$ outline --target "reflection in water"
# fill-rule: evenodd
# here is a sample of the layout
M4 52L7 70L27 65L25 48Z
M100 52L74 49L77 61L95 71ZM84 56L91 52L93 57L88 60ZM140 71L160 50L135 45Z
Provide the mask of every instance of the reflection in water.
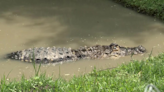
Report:
M163 44L164 46L164 41L161 39L164 39L164 24L150 17L139 14L129 9L124 8L121 6L108 0L102 0L104 1L96 0L72 0L71 2L66 0L51 0L48 2L44 0L40 0L40 2L38 2L31 0L26 1L22 0L15 0L14 2L10 0L1 0L0 3L0 78L4 74L6 75L12 70L8 78L18 78L18 80L23 72L27 76L31 76L35 73L31 64L18 61L13 61L4 59L4 56L8 53L15 51L33 47L46 47L50 46L65 47L77 48L84 45L91 46L96 45L94 44L108 45L113 42L117 43L123 46L133 47L134 46L143 45L148 51L148 53L142 56L138 55L133 57L133 59L138 59L140 60L147 56L147 55L154 46L153 55L156 55L160 52L164 51ZM75 74L77 75L90 72L95 65L98 69L103 69L119 65L123 62L127 62L132 59L129 57L125 57L118 59L90 60L84 60L76 62L66 63L61 65L47 65L43 65L41 71L46 71L47 75L55 74L53 75L58 77L59 71L59 66L60 66L60 74L68 78Z

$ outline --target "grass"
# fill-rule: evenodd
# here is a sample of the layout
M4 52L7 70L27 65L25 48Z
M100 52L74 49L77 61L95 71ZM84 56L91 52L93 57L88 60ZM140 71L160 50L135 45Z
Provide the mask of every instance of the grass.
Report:
M114 69L110 70L99 71L95 68L90 74L79 76L75 76L71 79L68 81L60 77L55 80L51 79L54 77L45 77L46 73L38 75L36 73L35 76L30 78L31 79L27 79L22 74L22 77L20 81L13 80L11 81L6 80L5 75L3 79L1 79L0 88L1 92L144 92L144 88L149 84L154 84L161 92L164 91L164 53L160 54L156 57L152 57L150 53L149 58L140 61L134 60L128 64L124 64Z
M41 61L38 68L36 66L35 57L34 52L34 48L33 50L33 62L32 62L34 70L35 70L35 76L38 76L41 65Z
M164 11L163 13L164 9L164 0L112 0L118 3L121 3L123 6L134 9L135 10L138 12L153 16L162 20L164 20Z

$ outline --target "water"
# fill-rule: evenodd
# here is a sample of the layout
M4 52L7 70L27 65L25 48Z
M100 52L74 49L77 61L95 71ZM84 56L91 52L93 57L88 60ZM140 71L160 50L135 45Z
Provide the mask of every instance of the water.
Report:
M113 42L117 43L122 46L127 46L131 47L135 46L142 45L147 48L147 53L143 55L137 55L132 58L140 60L148 56L148 55L153 47L153 54L154 56L164 51L164 30L164 24L160 21L154 18L144 15L138 13L129 9L123 7L109 0L70 0L72 1L64 0L49 0L48 2L45 0L34 1L32 0L13 0L15 1L8 0L0 1L0 77L1 79L5 73L6 77L9 74L8 78L13 78L20 79L23 73L27 78L34 75L34 70L32 64L19 61L15 61L4 58L6 54L15 51L29 48L34 47L50 47L54 46L59 47L66 47L77 48L80 46L92 46L98 44L104 45L108 45ZM79 75L90 72L95 65L99 69L103 69L115 67L123 63L123 62L127 63L131 60L130 56L129 56L118 59L89 60L84 60L76 62L67 63L56 65L44 65L41 67L41 71L44 72L46 71L47 76L52 75L57 78L60 75L67 79L71 78L74 75Z

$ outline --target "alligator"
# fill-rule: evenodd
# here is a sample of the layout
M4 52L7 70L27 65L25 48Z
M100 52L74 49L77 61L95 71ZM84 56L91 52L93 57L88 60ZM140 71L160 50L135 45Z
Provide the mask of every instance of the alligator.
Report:
M86 46L78 48L79 49L63 48L58 48L54 46L52 47L48 47L46 48L42 47L38 48L36 47L32 49L32 48L27 49L19 51L13 52L7 55L8 58L13 59L19 60L27 62L30 62L35 61L37 63L51 63L75 61L82 59L95 59L109 57L115 56L113 57L123 57L128 55L132 55L142 54L146 52L146 49L141 45L140 45L136 47L124 47L119 45L115 43L111 43L110 45L97 45L89 47Z

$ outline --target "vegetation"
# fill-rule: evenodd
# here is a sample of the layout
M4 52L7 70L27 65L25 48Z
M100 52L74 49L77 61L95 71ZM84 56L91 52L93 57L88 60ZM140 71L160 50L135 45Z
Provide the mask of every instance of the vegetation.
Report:
M160 19L163 20L164 20L164 11L163 13L164 9L164 0L112 0L119 3L120 3L126 7L131 8L137 11L138 12L146 14L153 16L155 16L155 17Z

